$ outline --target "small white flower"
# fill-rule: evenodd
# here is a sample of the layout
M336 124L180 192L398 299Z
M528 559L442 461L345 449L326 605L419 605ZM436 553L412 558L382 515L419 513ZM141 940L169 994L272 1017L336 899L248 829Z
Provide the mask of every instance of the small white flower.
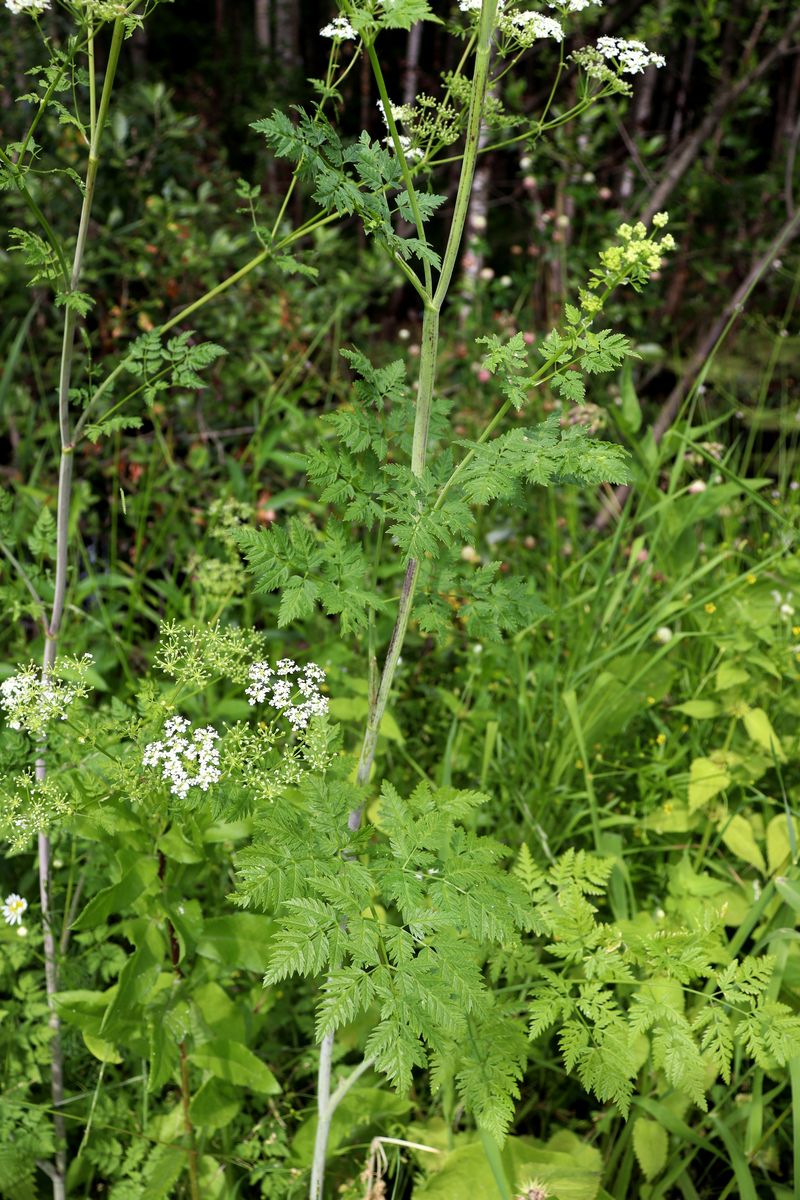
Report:
M68 707L80 695L84 695L86 690L81 682L69 683L51 674L43 679L39 668L31 664L27 668L4 680L0 686L0 707L5 710L10 728L17 730L24 729L33 734L42 734L48 722L57 719L66 720ZM83 659L73 661L78 671L85 671L91 665L92 659L90 655L84 655Z
M563 28L557 20L534 11L529 10L513 14L509 19L509 23L519 35L523 35L525 40L541 38L551 38L559 43L563 41L564 35Z
M793 592L788 592L785 596L777 590L772 590L770 594L781 616L788 618L794 615L795 611L794 607L790 602L793 597Z
M357 38L357 32L346 17L342 16L337 16L327 25L320 30L320 36L340 41L343 40L352 40Z
M655 632L654 639L661 644L666 644L670 642L674 635L672 629L667 626L660 626Z
M564 12L577 13L585 10L591 4L598 6L602 6L604 0L547 0L548 7L552 9L559 9Z
M27 12L33 15L37 15L50 8L50 0L5 0L5 6L12 14L17 15Z
M312 662L303 666L290 659L281 659L274 670L266 661L253 663L249 669L250 684L245 693L251 705L264 703L280 712L295 730L306 729L311 717L328 712L328 699L321 694L320 689L326 678L324 670Z
M16 925L21 925L22 917L28 908L28 900L15 893L11 893L6 898L0 910L6 923L11 926Z
M220 780L219 751L215 743L220 736L212 726L196 729L189 738L190 721L180 716L176 716L165 721L164 739L147 744L141 764L146 767L162 766L162 778L170 783L170 792L182 799L186 798L191 788L197 787L204 791Z
M662 56L649 51L646 45L641 41L610 37L600 37L595 47L604 59L617 60L621 74L633 74L642 73L646 67L652 65L658 68L665 66L665 60Z

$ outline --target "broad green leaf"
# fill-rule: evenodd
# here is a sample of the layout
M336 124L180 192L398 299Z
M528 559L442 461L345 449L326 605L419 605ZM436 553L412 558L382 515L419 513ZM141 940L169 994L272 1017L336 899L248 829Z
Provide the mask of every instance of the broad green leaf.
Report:
M771 819L766 829L767 858L770 874L783 869L788 861L793 861L797 856L800 843L800 826L797 819L786 814L780 814Z
M124 1018L139 1004L143 1004L149 998L166 958L166 943L160 931L153 924L148 924L140 945L128 959L120 973L112 1002L106 1012L101 1028L100 1033L110 1033L120 1019Z
M103 924L110 915L122 912L144 893L157 878L157 863L155 858L143 858L136 863L117 883L101 890L89 901L73 925L73 930L82 930Z
M110 999L109 993L80 989L55 993L54 1000L55 1006L61 1019L83 1030L87 1029L91 1032L99 1031L104 1012L108 1007Z
M711 758L705 757L698 757L691 763L688 793L689 805L689 811L694 812L701 808L726 788L731 783L731 778L725 768Z
M175 1039L167 1028L163 1018L163 1010L150 1015L148 1022L148 1036L149 1066L147 1085L148 1092L155 1093L159 1091L178 1069L179 1062L178 1047Z
M101 1062L119 1064L124 1060L114 1045L104 1039L95 1036L85 1031L82 1032L83 1039L91 1054Z
M737 814L728 821L726 817L719 826L723 842L734 855L753 866L763 874L766 870L766 864L762 853L757 843L750 823L741 814Z
M535 1180L541 1182L549 1194L559 1200L596 1200L600 1182L602 1163L600 1153L566 1130L550 1139L546 1146L530 1137L508 1137L501 1153L505 1174L518 1195ZM472 1144L455 1149L445 1157L442 1166L423 1183L414 1187L413 1200L423 1197L439 1200L498 1200L497 1186L482 1145Z
M179 963L188 955L195 954L197 942L203 932L204 922L199 902L195 900L184 900L181 902L167 907L167 914L172 923L179 947Z
M269 948L274 930L273 922L264 915L246 912L241 912L208 919L204 922L202 936L197 945L197 954L226 966L251 971L263 975L267 968Z
M633 1143L635 1155L642 1171L648 1181L654 1180L663 1170L667 1162L668 1146L668 1135L663 1126L656 1121L648 1118L640 1117L635 1120L633 1127Z
M668 801L644 818L642 823L644 827L658 833L686 832L695 826L697 819L684 804L674 801Z
M748 682L750 678L749 673L745 670L728 664L724 664L716 671L715 684L715 691L724 691L736 687L741 687Z
M329 713L335 718L342 721L355 720L360 721L368 716L369 704L367 699L359 697L340 697L329 700ZM381 721L380 734L390 740L401 743L405 740L396 720L390 712L386 711Z
M194 989L191 1001L198 1009L202 1019L211 1033L246 1042L248 1009L240 1003L235 1003L221 986L215 980L211 980Z
M194 863L203 861L203 852L189 842L177 825L172 825L158 841L157 845L159 850L169 859L182 863Z
M757 707L748 709L745 713L743 720L748 736L758 745L765 749L781 761L785 761L785 755L778 737L773 728L766 712L761 708Z
M265 1063L243 1044L225 1039L213 1039L197 1048L189 1057L192 1062L201 1069L208 1071L217 1078L241 1087L245 1087L265 1095L275 1095L281 1091L280 1085Z
M191 1100L190 1115L193 1124L208 1134L224 1127L232 1121L241 1109L241 1100L237 1098L235 1091L227 1085L212 1078L203 1083Z
M701 699L688 701L679 705L674 705L674 711L680 712L695 719L710 719L718 715L720 711L720 706L715 702Z

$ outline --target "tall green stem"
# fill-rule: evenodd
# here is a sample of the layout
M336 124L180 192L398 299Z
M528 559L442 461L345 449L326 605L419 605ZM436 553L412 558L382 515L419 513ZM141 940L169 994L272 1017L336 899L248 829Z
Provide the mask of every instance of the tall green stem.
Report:
M422 476L427 460L428 436L435 385L439 334L439 317L450 287L465 226L476 166L488 79L496 0L484 0L477 39L470 106L462 165L451 224L436 289L424 312L411 466L415 475ZM363 784L368 781L374 759L379 728L387 705L410 618L419 571L419 561L411 558L407 565L396 621L385 660L377 695L369 713L359 760L358 781ZM355 829L360 824L361 812L359 808L350 814L350 828Z
M412 471L419 478L426 467L430 420L436 380L440 314L449 290L464 230L474 178L486 93L497 0L483 0L477 41L464 155L451 224L436 290L431 295L432 281L426 264L425 304L411 460ZM410 559L407 564L397 615L376 694L371 702L360 754L357 777L362 785L368 781L374 759L381 720L385 712L410 619L419 571L419 559ZM329 1034L322 1043L317 1087L318 1118L313 1161L310 1200L322 1200L326 1151L331 1118L335 1105L330 1089L333 1037ZM385 109L396 152L404 167L404 176L413 213L417 217L416 197L391 113L383 77L373 47L367 47ZM363 813L360 807L350 812L348 824L351 830L357 830ZM420 238L424 234L418 221Z
M46 629L41 678L46 681L55 663L65 604L68 574L69 522L73 475L74 445L71 439L69 402L77 311L68 305L65 314L58 388L58 418L61 450L57 499L54 595ZM63 1063L59 1020L53 998L58 989L58 963L51 904L50 869L50 841L43 831L38 837L38 857L46 988L50 1013L51 1043L51 1091L54 1110L54 1127L56 1143L55 1161L51 1171L54 1200L66 1200L66 1177L65 1123L61 1109L64 1096ZM107 116L124 33L123 22L118 18L114 26L100 104L90 141L85 187L70 278L70 293L76 293L80 282L99 162L99 146ZM41 752L36 763L36 780L43 783L47 770L45 759Z

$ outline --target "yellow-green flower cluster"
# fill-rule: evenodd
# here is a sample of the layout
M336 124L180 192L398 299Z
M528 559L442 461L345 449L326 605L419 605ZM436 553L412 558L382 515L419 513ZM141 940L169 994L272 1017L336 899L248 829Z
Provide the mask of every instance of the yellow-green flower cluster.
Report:
M14 776L7 776L5 781L0 784L0 837L8 843L13 854L26 849L39 831L49 831L71 816L75 810L74 801L51 776L42 781L36 780L33 769L28 769Z
M581 290L580 295L581 310L592 316L602 309L602 299L592 292L609 290L621 283L631 284L637 292L663 264L663 255L674 249L676 244L671 234L665 234L659 238L649 234L645 225L641 221L633 225L624 223L617 228L617 241L600 253L600 268L593 270L589 286L592 291ZM668 213L656 213L652 219L653 232L663 230L668 221Z

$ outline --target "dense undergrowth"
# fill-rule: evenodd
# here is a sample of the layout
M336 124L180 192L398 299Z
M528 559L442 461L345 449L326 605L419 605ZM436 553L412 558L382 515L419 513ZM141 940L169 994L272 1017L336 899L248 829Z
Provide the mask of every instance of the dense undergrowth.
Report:
M444 166L404 178L380 125L359 156L336 158L356 138L349 39L336 41L322 87L291 94L314 116L281 122L264 94L244 108L239 146L231 150L209 120L157 80L122 76L110 108L85 260L60 303L56 246L73 254L88 133L98 128L85 72L45 106L24 180L20 147L50 75L34 72L35 97L3 112L5 205L23 253L2 253L2 726L0 994L0 1195L214 1200L323 1194L353 1198L796 1197L800 1167L800 874L797 869L800 631L797 458L797 251L781 233L786 172L760 145L769 98L758 78L713 150L715 174L698 162L669 206L677 248L670 260L661 218L639 231L636 210L604 184L618 182L619 91L540 142L525 84L497 83L484 110L501 145L493 161L511 200L479 211L479 176L463 245L447 237L459 218L458 165L480 81L470 62L492 19L449 8L426 71L463 66L462 111L414 134ZM394 89L402 36L429 8L416 0L342 6L366 42L387 45L384 69ZM715 49L713 20L743 20L706 4L691 27L709 76L726 81L728 42ZM633 31L660 50L687 12L646 4ZM723 256L714 219L736 153L747 167ZM11 74L41 62L42 46L29 28L1 52ZM455 281L439 322L436 388L430 376L431 305L449 262ZM75 372L58 404L65 313L76 312ZM63 7L44 30L50 48L76 56ZM63 522L64 413L79 426ZM88 5L72 13L107 62L111 23L86 27ZM788 22L775 4L761 24L769 52ZM640 154L666 153L637 109ZM179 21L179 4L148 17L158 63L158 21ZM560 48L537 40L533 60L557 69ZM417 592L398 658L397 612ZM493 64L522 51L507 31ZM416 430L429 379L430 429ZM54 238L32 241L43 208ZM380 207L384 195L403 196L390 220ZM557 116L582 93L572 81ZM220 289L255 254L259 265ZM343 143L323 114L341 114ZM62 579L65 614L52 624Z

